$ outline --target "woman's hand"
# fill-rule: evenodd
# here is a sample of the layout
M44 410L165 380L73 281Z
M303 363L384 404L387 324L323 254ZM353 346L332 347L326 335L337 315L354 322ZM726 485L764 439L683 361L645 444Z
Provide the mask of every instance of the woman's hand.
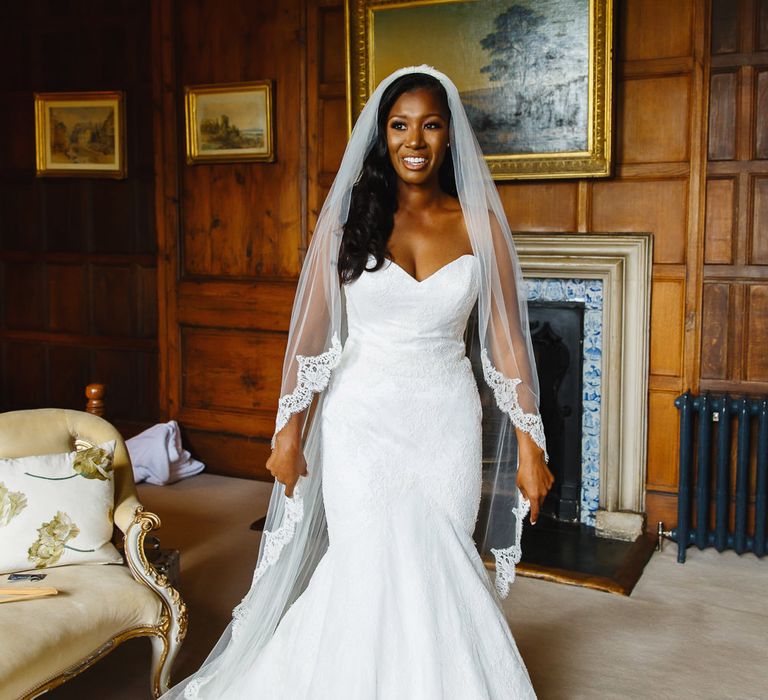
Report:
M554 481L554 477L546 464L543 450L537 446L527 434L523 433L524 438L518 432L518 449L519 453L518 466L517 485L523 495L530 503L530 516L531 524L536 524L541 506Z
M275 443L275 448L266 463L267 468L277 481L285 484L285 495L293 498L293 492L300 475L308 475L307 465L301 447L300 440L285 438L278 433Z

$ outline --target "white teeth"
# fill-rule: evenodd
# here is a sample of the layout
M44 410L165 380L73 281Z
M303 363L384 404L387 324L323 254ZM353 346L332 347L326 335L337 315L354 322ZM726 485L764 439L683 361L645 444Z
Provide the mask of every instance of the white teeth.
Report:
M427 163L427 159L420 157L412 157L408 156L403 158L403 160L410 164L418 165Z

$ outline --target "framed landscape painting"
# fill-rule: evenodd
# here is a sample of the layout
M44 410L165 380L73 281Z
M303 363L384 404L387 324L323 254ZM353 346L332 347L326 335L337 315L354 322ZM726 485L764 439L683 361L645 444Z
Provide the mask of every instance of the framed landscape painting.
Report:
M125 101L123 92L74 92L70 93L34 93L35 114L36 176L125 178L126 174L125 117Z
M272 109L272 83L269 79L251 82L201 86L189 86L185 88L186 150L186 163L253 161L275 161Z
M426 63L445 73L455 82L494 179L599 177L611 174L611 101L612 0L355 0L346 0L349 130L378 82L399 67Z

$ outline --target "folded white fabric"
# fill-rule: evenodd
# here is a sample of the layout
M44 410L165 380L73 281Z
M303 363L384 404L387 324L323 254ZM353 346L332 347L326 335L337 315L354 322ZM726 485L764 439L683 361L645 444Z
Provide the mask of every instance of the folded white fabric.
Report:
M174 419L165 423L156 424L132 438L125 441L133 467L135 482L146 481L151 484L164 485L195 475L203 471L205 464L192 458L189 452L183 448L178 424Z

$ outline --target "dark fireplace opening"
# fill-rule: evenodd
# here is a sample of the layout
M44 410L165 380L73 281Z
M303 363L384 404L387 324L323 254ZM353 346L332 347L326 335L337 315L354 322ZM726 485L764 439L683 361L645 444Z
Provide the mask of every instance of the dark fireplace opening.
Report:
M578 522L580 518L582 459L582 397L583 337L585 304L581 302L530 302L529 307L529 319L540 390L540 411L544 427L549 457L549 467L555 478L555 482L543 505L542 512L560 521Z

